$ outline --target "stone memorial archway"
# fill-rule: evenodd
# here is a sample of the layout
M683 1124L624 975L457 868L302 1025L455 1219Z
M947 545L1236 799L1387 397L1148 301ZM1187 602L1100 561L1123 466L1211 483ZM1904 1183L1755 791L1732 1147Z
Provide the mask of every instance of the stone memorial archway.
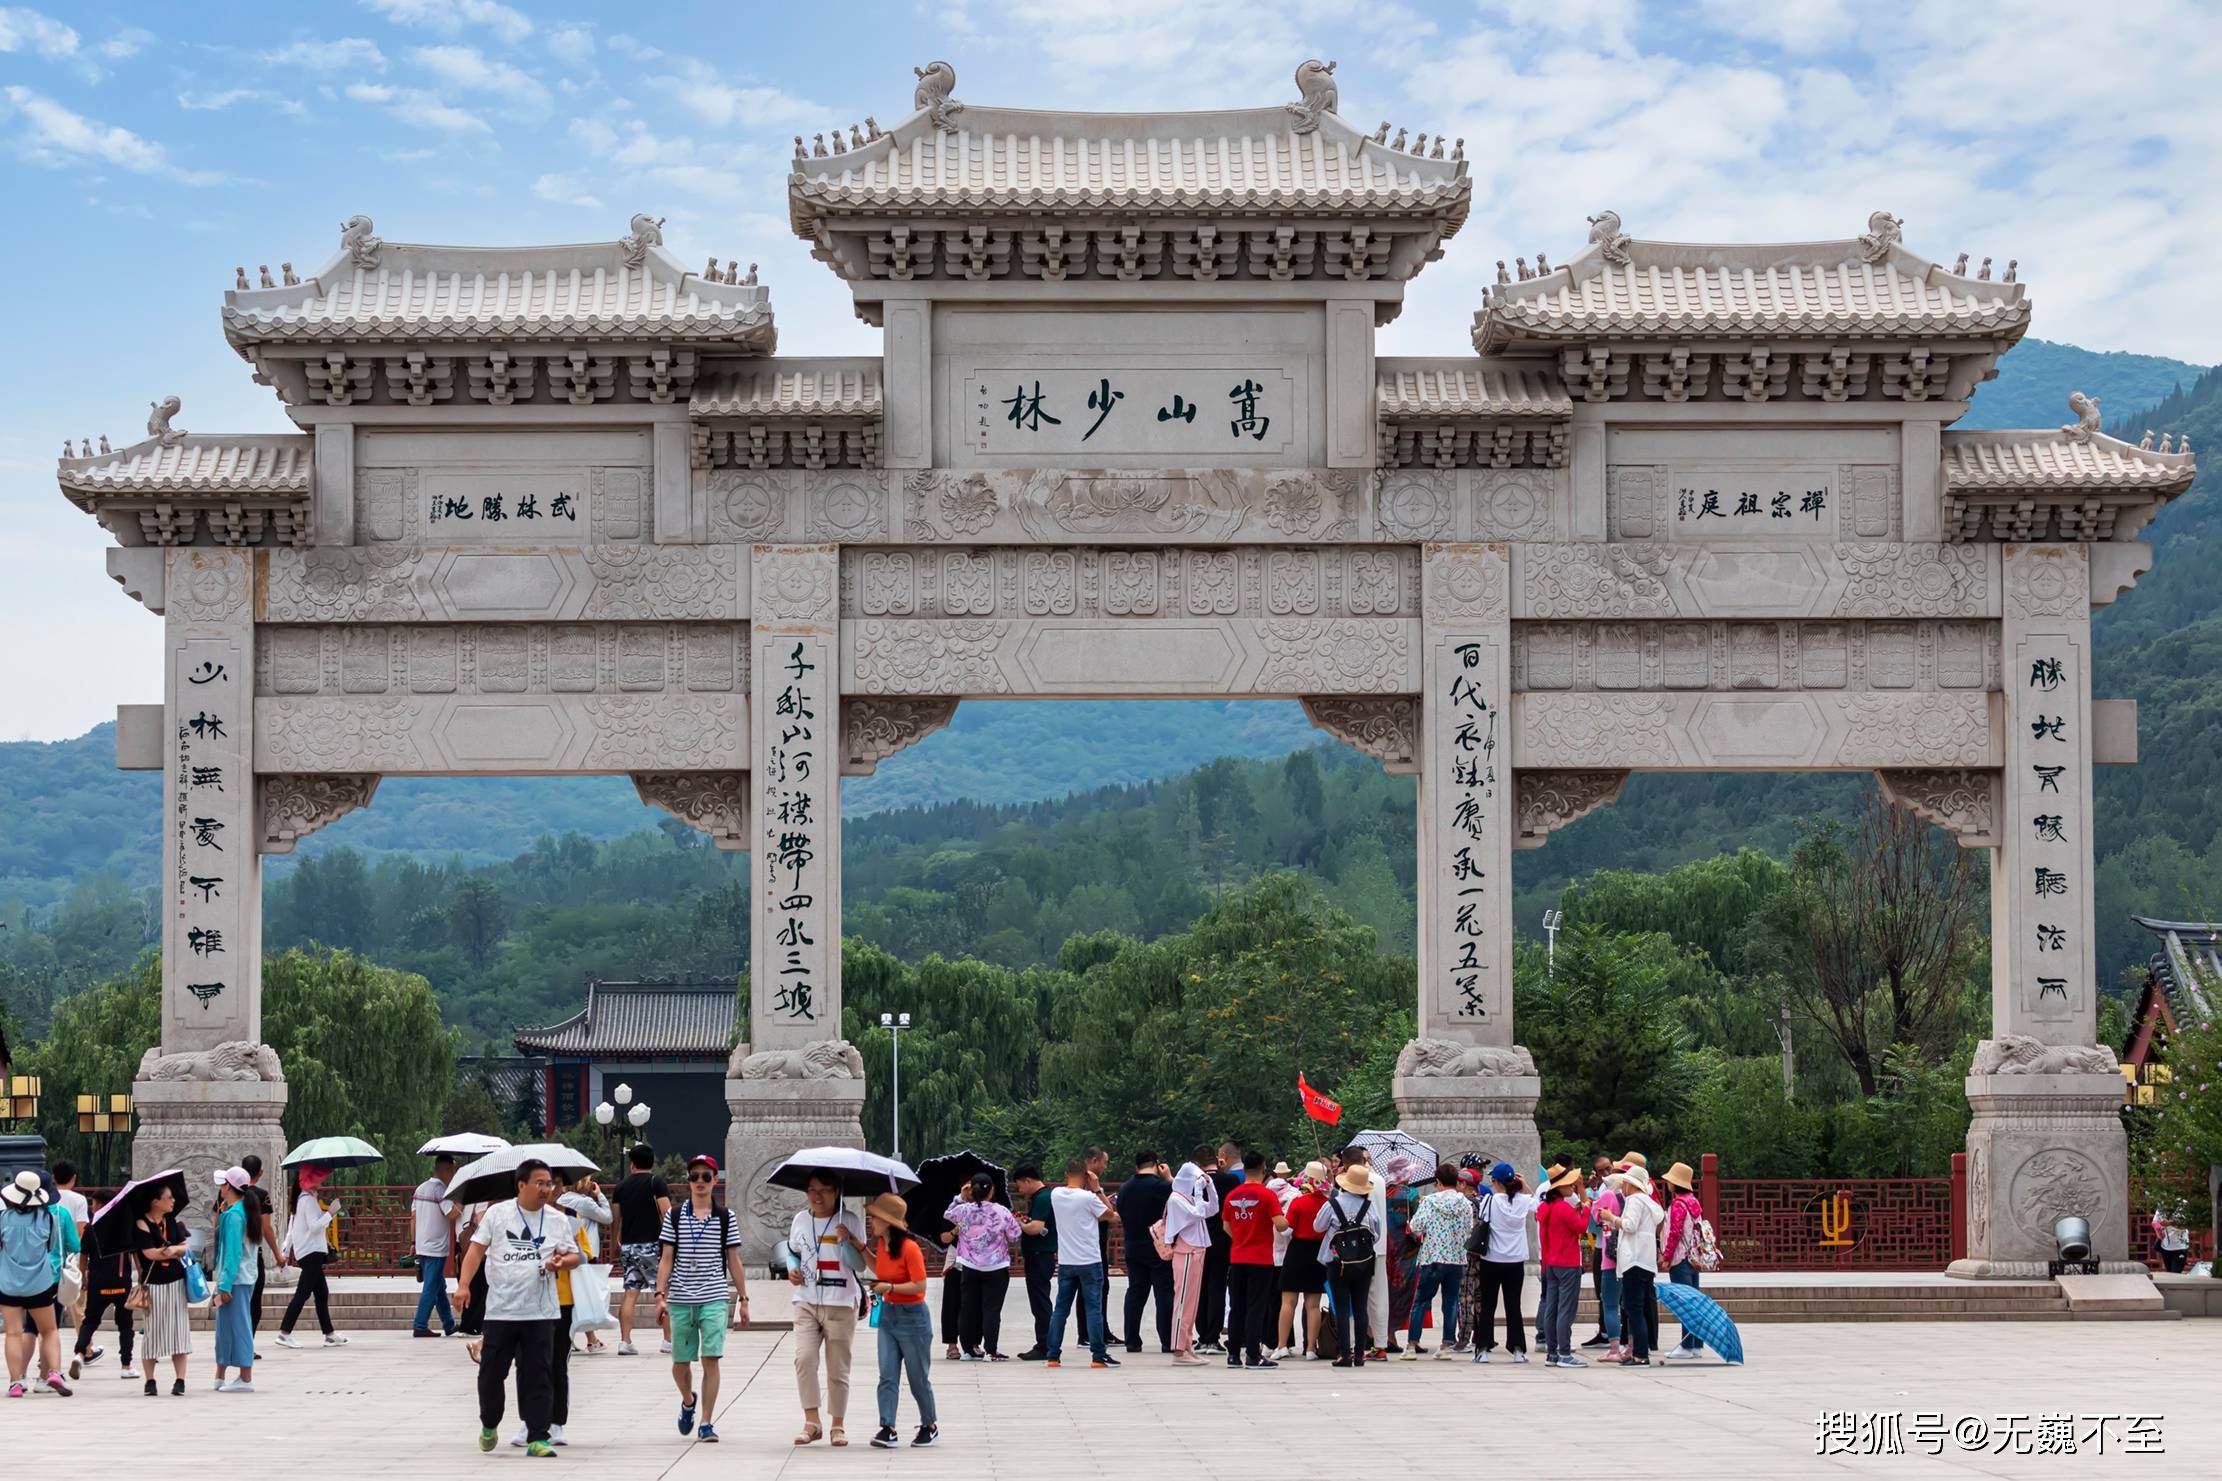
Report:
M1994 1028L1971 1077L1971 1275L2025 1272L2050 1253L2047 1214L2088 1211L2108 1259L2127 1258L2124 1152L2111 1054L2095 1045L2090 768L2134 759L2134 708L2091 698L2089 617L2150 563L2138 529L2193 478L2191 456L2108 439L2085 397L2060 429L1948 431L2031 317L2025 286L1952 271L1908 249L1887 212L1842 239L1765 246L1644 241L1604 211L1563 265L1499 267L1462 358L1377 357L1374 336L1472 209L1464 144L1348 125L1325 67L1300 68L1297 101L1223 113L1082 116L967 105L937 63L902 122L796 144L789 216L885 338L876 359L778 357L768 290L732 263L688 270L646 214L603 245L485 249L388 243L360 216L314 276L225 293L223 332L303 430L275 438L183 433L173 397L130 447L67 450L61 487L116 536L110 573L166 622L170 678L163 704L123 708L118 762L165 772L163 1046L141 1069L139 1162L205 1166L275 1142L284 1081L259 1032L259 859L368 801L382 775L630 773L645 798L753 859L752 1022L731 1069L728 1167L743 1185L799 1144L860 1140L861 1063L840 1039L840 783L946 723L964 697L1293 696L1317 724L1419 781L1419 1035L1399 1062L1395 1096L1407 1127L1534 1161L1539 1080L1512 1021L1510 854L1616 797L1630 770L1875 770L1890 796L1994 854ZM784 1217L770 1193L746 1201L760 1246Z

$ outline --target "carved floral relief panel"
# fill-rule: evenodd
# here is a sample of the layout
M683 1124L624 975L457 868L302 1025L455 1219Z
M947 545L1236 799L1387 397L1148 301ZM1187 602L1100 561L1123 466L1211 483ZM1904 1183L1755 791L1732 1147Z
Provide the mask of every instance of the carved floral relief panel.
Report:
M257 695L518 694L583 693L745 693L748 687L746 625L740 623L593 623L266 627L258 636L255 682Z
M946 618L1080 617L1178 619L1205 617L1410 617L1418 614L1417 552L1395 546L1187 547L1181 546L1079 547L1040 548L986 547L938 550L928 547L848 549L841 562L841 613L850 618L911 617Z
M1974 622L1698 622L1624 623L1523 621L1513 623L1512 677L1515 690L1700 690L1747 689L1982 691L2001 687L1997 625Z

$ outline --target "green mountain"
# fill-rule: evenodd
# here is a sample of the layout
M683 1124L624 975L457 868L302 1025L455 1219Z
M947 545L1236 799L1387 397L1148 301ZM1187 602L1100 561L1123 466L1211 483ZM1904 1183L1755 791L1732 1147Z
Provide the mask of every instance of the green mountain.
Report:
M2205 367L2164 357L2101 351L2027 337L1999 361L1995 378L1978 387L1969 411L1955 426L1962 429L2055 427L2071 419L2065 402L2070 392L2080 390L2098 396L2108 421L2151 407L2194 380Z

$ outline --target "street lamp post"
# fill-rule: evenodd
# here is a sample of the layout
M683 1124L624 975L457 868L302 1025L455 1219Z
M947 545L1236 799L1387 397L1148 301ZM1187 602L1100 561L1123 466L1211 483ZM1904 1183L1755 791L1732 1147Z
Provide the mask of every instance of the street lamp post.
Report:
M1546 909L1543 918L1543 926L1547 936L1547 975L1555 975L1555 938L1563 923L1563 909Z
M895 1015L883 1013L880 1018L881 1027L890 1033L892 1048L891 1114L892 1122L892 1146L890 1155L899 1161L901 1153L900 1140L900 1033L913 1027L910 1014Z
M133 1113L133 1098L127 1093L113 1093L106 1096L80 1093L76 1098L78 1131L90 1138L94 1146L95 1176L103 1185L110 1181L112 1170L112 1153L115 1136L130 1132Z

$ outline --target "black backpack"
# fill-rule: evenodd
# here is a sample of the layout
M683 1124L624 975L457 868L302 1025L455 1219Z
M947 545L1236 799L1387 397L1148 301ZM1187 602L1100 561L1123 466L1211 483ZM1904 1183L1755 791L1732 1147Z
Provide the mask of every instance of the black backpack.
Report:
M1337 1199L1331 1200L1340 1227L1329 1237L1328 1246L1339 1263L1348 1264L1362 1263L1373 1260L1377 1251L1374 1231L1362 1222L1351 1223Z

